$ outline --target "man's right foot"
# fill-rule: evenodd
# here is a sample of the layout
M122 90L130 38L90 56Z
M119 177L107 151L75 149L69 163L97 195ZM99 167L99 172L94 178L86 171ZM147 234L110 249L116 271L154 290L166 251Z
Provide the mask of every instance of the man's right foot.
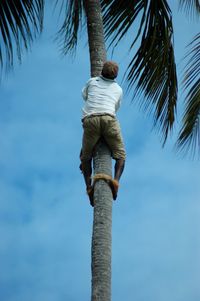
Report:
M117 180L113 179L109 181L109 185L111 189L114 201L115 200L117 199L117 195L119 187L119 182Z

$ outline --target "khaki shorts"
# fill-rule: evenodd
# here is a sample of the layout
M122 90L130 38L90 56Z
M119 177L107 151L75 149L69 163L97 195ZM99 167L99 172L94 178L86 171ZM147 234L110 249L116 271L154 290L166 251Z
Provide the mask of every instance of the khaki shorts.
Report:
M81 160L88 160L92 158L94 148L100 137L104 138L108 146L111 151L112 157L114 159L125 159L126 156L120 127L119 123L116 118L109 115L93 115L86 117L82 120L83 124L83 128L84 130L82 144L82 153Z

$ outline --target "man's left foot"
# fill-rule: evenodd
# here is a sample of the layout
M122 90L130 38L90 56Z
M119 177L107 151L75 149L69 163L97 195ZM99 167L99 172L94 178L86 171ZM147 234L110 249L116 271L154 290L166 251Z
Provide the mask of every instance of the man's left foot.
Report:
M87 187L87 193L89 197L90 203L91 206L94 207L94 190L92 186L88 186L90 187Z

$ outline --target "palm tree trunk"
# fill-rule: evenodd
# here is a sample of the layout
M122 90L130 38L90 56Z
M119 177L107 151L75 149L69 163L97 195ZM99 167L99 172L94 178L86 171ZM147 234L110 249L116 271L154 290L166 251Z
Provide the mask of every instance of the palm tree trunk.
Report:
M107 183L103 180L99 180L95 185L94 200L94 215L93 224L92 247L92 301L111 301L111 256L112 234L112 194L110 189ZM109 150L106 144L101 141L97 146L95 155L94 160L94 167L95 173L103 173L111 175L112 171L111 160L111 155Z
M85 13L86 11L87 23L88 41L89 45L90 61L90 71L92 77L100 75L102 68L104 61L105 63L106 57L106 51L104 37L103 25L101 12L101 8L100 1L98 0L85 0L84 3Z
M94 198L94 216L93 223L92 246L92 261L91 265L92 273L92 288L91 301L111 301L111 246L112 208L112 196L111 191L107 183L100 179L95 185ZM100 2L99 0L85 0L84 3L87 19L88 38L89 46L91 70L91 76L98 76L101 72L103 64L106 59L106 53ZM93 160L94 164L94 174L101 173L112 175L111 152L102 139L97 146L96 149Z

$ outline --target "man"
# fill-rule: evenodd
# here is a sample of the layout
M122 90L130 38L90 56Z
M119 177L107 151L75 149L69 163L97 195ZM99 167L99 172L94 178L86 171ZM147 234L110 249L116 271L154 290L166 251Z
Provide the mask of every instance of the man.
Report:
M84 131L83 135L81 155L80 154L81 163L80 168L83 173L87 191L89 196L91 205L93 206L93 190L91 178L92 170L91 164L94 148L99 139L103 137L112 153L112 158L116 160L114 178L109 182L112 192L114 201L116 199L119 185L119 180L123 171L125 163L125 151L123 141L119 124L116 118L116 113L120 106L122 99L122 89L115 80L118 74L118 65L112 61L106 61L103 66L101 76L92 78L88 81L82 92L83 99L85 100L85 104L82 110L83 114L82 122Z

